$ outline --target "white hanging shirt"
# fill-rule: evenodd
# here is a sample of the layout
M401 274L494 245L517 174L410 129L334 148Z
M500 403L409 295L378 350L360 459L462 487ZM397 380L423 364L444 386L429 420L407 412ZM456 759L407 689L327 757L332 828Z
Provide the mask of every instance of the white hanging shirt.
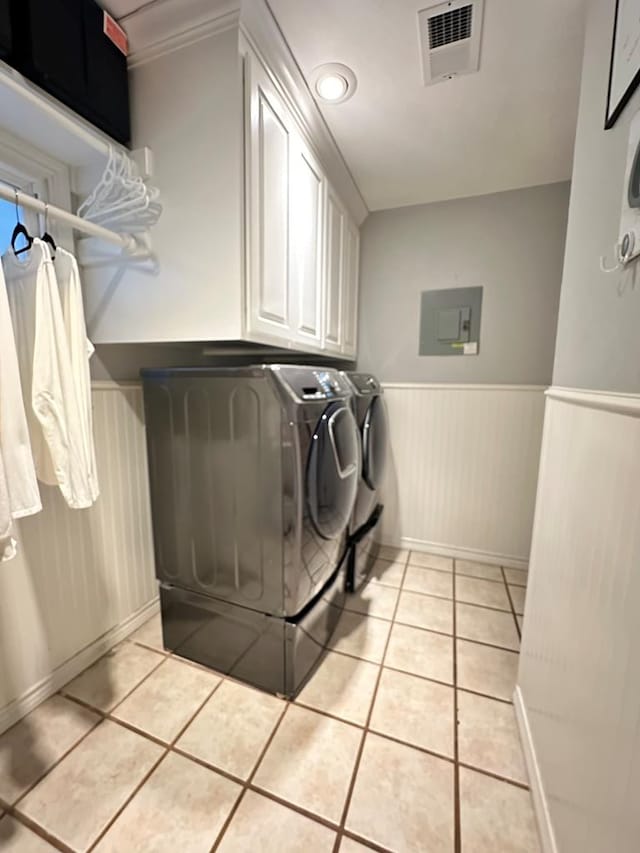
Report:
M58 246L55 253L54 265L59 291L62 310L81 425L92 500L95 501L99 495L99 488L94 444L89 360L94 351L94 347L87 337L81 285L77 261L71 253Z
M12 522L12 517L10 501L4 466L1 453L0 454L0 562L8 560L14 557L16 553L16 543L11 534Z
M12 322L3 270L0 264L0 449L12 518L28 517L42 509L29 435Z
M27 419L36 472L39 481L51 485L58 485L68 505L76 509L89 507L93 502L80 417L57 282L48 245L36 238L24 261L18 260L10 248L2 257L18 358L23 396L26 402Z

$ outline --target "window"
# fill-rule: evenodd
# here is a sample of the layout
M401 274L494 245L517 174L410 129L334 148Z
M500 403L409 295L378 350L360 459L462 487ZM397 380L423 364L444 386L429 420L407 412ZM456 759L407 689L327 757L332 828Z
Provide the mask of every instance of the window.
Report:
M13 229L16 221L15 206L0 198L0 255L4 253L8 247Z
M15 203L0 198L0 256L10 247L11 237L17 221L18 216L21 223L23 223L32 236L39 236L37 216L26 211L19 205L17 212ZM19 185L6 174L0 164L0 182L13 188L17 187L27 192L32 192L33 184L27 186ZM15 245L17 249L21 248L26 245L24 238L20 237Z
M17 221L17 212L21 221L32 236L39 236L39 224L37 215L20 207L16 210L15 202L0 199L0 254L4 253L9 247L12 234ZM12 190L17 189L29 194L35 193L45 198L47 197L47 186L46 181L35 179L35 171L29 175L22 171L18 172L15 168L11 169L7 163L0 160L0 183ZM16 244L16 248L21 248L26 245L24 238L20 237Z
M71 200L68 167L48 157L45 153L38 151L0 131L0 183L11 188L15 188L65 209L71 209ZM14 201L0 199L0 254L4 253L9 246L12 233L16 223L16 209ZM44 229L44 222L34 212L19 208L20 220L32 236L40 236ZM73 248L73 234L69 229L50 219L48 229L60 244Z

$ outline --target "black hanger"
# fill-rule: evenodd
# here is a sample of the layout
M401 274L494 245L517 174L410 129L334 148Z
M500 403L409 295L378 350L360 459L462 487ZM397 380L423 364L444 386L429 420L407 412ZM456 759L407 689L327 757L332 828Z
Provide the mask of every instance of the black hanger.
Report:
M15 202L17 222L12 234L11 241L11 246L15 255L19 255L31 249L33 243L33 239L22 222L20 222L18 199L18 191L16 188L15 193ZM16 250L16 241L21 235L26 241L26 246Z
M45 203L44 226L45 230L41 238L43 242L48 243L51 248L51 254L52 260L55 260L55 254L57 250L57 246L54 239L48 231L48 204Z

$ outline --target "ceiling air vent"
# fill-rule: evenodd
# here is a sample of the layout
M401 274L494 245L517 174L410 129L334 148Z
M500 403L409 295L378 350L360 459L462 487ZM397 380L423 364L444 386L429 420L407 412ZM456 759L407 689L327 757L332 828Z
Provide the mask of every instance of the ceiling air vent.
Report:
M458 75L471 73L478 70L483 7L483 0L450 0L422 10L418 13L418 18L423 65L424 85L429 85L447 80Z

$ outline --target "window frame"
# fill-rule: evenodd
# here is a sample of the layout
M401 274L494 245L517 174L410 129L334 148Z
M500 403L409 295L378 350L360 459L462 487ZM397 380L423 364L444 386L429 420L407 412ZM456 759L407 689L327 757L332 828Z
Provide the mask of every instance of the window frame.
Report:
M42 151L0 129L0 181L7 183L30 195L37 193L40 199L65 210L71 210L71 176L69 166L51 157ZM74 234L72 229L52 218L47 224L48 229L58 244L74 252ZM24 210L24 221L27 228L33 235L41 235L44 225L43 218L32 211Z

